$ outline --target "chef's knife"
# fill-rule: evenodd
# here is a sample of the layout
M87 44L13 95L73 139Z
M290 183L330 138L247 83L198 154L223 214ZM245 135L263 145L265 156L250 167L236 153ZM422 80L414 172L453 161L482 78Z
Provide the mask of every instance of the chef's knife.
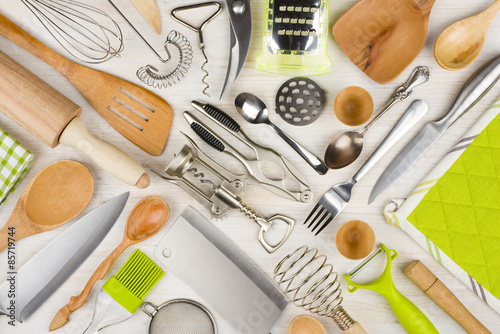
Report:
M251 17L250 0L226 0L226 4L229 11L230 23L230 51L225 82L221 93L220 100L224 97L236 80L241 70L246 59L250 43L252 26Z
M440 120L427 123L424 127L398 155L379 178L371 192L368 203L370 204L401 177L447 129L487 94L500 78L500 56L498 56L484 66L473 75L462 87L451 106L449 112Z
M14 277L14 285L9 280L0 287L0 313L15 317L19 322L23 322L60 287L85 260L101 242L115 223L122 211L130 193L126 192L94 210L76 222L40 251L15 273L7 272L8 278ZM11 305L13 300L15 308L13 312Z

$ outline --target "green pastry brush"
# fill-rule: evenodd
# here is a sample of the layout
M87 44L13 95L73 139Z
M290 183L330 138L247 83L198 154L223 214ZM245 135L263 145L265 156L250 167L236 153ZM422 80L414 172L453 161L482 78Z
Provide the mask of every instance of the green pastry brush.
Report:
M109 278L102 288L96 299L92 321L83 334L94 334L106 327L126 320L132 316L142 303L144 298L165 273L151 260L138 249L136 249L119 270L116 274Z

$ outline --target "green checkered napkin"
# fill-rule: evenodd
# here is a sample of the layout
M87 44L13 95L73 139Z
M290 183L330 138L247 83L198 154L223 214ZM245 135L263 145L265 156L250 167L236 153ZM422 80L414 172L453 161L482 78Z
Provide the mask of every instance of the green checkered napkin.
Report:
M20 143L16 141L6 132L0 129L0 208L15 189L18 184L26 174L33 160L33 154L24 148Z

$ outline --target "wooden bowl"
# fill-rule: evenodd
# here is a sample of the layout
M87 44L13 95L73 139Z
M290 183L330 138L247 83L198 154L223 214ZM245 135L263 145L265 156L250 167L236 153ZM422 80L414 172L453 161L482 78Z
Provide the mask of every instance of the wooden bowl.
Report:
M343 89L336 97L334 103L334 110L337 117L343 124L350 126L360 126L369 120L373 113L374 109L374 104L371 95L363 88L355 86L351 86Z
M336 235L336 246L339 252L345 257L352 260L357 260L365 258L372 252L375 244L375 235L373 230L368 223L358 220L352 220L343 224L338 231Z

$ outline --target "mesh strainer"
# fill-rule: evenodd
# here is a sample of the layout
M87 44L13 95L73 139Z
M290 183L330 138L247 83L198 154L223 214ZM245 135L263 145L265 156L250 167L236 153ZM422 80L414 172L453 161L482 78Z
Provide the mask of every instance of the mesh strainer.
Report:
M185 299L176 299L167 302L157 307L147 302L143 303L142 310L151 318L149 323L148 330L148 334L216 334L217 332L215 321L211 313L202 305L194 301ZM152 313L148 311L148 307L153 309Z

